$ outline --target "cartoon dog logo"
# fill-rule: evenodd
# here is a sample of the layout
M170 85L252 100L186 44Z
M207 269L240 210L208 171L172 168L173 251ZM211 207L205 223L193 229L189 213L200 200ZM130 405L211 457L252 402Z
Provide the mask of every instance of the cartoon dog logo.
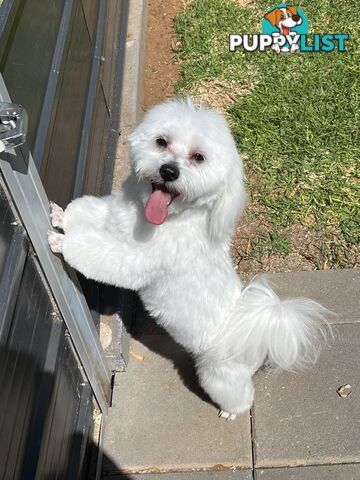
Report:
M295 6L286 5L285 7L281 8L276 8L267 13L264 18L268 20L272 25L277 27L282 35L288 35L292 28L302 23L302 17L298 14L297 7Z
M234 33L229 35L229 52L234 52L238 49L242 49L246 52L264 52L271 48L275 53L286 52L293 53L297 51L302 53L315 52L331 52L335 50L341 52L345 52L345 43L350 37L350 33L321 34L315 33L309 36L309 20L307 16L301 8L291 4L283 3L273 7L262 17L261 30L261 34L251 34L247 33L239 34Z
M282 35L284 36L289 35L294 35L300 32L294 30L303 23L303 19L298 7L292 5L282 4L265 14L264 18L270 23L273 28L272 31L272 35L276 37ZM278 44L274 44L272 48L277 54L281 51L289 51L292 53L299 49L298 44L292 44L290 48L286 46L281 48Z

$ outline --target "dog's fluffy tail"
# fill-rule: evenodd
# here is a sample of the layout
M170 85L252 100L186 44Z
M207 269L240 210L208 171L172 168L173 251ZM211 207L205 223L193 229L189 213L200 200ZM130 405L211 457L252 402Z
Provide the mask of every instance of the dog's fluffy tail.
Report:
M226 333L226 344L231 346L229 353L234 355L236 351L243 361L259 368L266 358L273 367L292 371L301 369L315 362L320 352L321 340L325 335L324 326L326 317L330 312L315 301L305 298L292 298L281 300L269 285L263 277L256 277L249 285L245 287L236 305L235 313L232 319L232 324Z

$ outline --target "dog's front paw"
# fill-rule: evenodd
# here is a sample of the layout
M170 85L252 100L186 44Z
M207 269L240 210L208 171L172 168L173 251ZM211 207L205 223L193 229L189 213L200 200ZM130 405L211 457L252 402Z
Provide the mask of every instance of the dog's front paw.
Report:
M65 235L50 230L49 232L48 230L48 243L52 252L55 253L62 253L63 249L63 244Z
M53 202L50 202L50 215L52 226L55 227L62 229L64 228L64 213L63 209Z
M228 412L221 410L220 410L218 415L220 418L224 418L226 420L235 420L236 416L236 414L232 414Z
M281 49L279 45L277 44L275 44L271 47L274 52L278 54L281 52Z

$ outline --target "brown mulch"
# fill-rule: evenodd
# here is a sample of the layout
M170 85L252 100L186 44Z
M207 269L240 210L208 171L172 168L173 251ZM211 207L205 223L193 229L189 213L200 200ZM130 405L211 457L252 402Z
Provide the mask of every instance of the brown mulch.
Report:
M144 106L145 110L154 105L161 102L174 95L174 87L179 75L179 66L176 62L173 39L174 35L173 21L175 16L183 7L183 0L169 0L166 2L159 0L149 0L148 5L148 18L146 44L144 76Z

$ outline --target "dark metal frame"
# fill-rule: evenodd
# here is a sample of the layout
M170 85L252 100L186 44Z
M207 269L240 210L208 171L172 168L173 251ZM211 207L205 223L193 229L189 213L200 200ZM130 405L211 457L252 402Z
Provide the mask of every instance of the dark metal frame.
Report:
M88 92L88 96L83 121L83 131L84 133L81 140L76 173L73 191L73 195L75 198L81 196L84 179L87 153L88 149L89 134L93 118L94 101L92 100L95 98L98 78L102 59L102 51L104 39L105 16L106 10L106 2L100 2L95 46L95 50L91 72Z
M54 53L49 77L42 110L40 116L38 131L39 133L36 138L35 145L33 151L33 156L35 164L38 170L40 170L42 160L45 148L47 131L56 94L61 66L67 38L67 35L70 27L73 14L73 8L74 0L65 0L63 12Z
M68 51L77 7L86 19L85 10L89 5L85 0L64 0L62 13L58 10L59 25L49 73L34 136L33 156L27 146L17 148L13 155L2 153L0 157L0 182L5 181L5 189L13 197L9 201L10 208L19 215L18 225L4 226L12 231L12 239L0 276L0 333L0 346L6 350L6 341L12 328L13 313L17 305L19 288L31 255L31 262L37 266L43 285L53 306L54 324L48 343L40 346L45 357L44 369L55 374L56 368L71 368L82 381L80 389L80 399L76 397L77 406L76 423L70 432L77 435L76 446L71 454L69 479L79 478L83 465L93 409L98 407L101 420L99 436L99 446L102 439L111 392L111 374L100 343L96 325L81 290L75 274L50 252L47 243L47 230L51 227L49 222L48 199L42 184L39 173L47 147L49 129L57 102L64 72L64 60ZM129 0L98 0L99 8L94 35L90 35L93 52L87 90L84 94L85 104L79 141L79 148L72 188L73 197L81 195L85 179L92 132L96 123L97 96L100 88L105 103L110 124L108 131L98 133L106 136L102 153L105 166L100 188L95 194L110 193L115 150L119 133L119 117ZM115 56L111 51L111 83L106 92L100 78L104 64L103 52L109 3L119 15L120 21L109 34L115 37ZM26 0L4 0L0 9L0 60L3 55L18 10L22 8ZM45 423L50 400L62 403L60 398L54 400L52 387L45 382L39 395L42 403L36 405L35 419L37 423L35 430L43 429L43 435L52 435L50 426ZM26 446L25 456L34 460L27 463L26 479L31 479L36 469L36 454L40 452L39 437L33 436ZM59 366L61 354L59 345L69 344L70 351L63 367ZM10 100L0 74L0 101ZM98 454L95 478L100 477L101 447ZM68 395L65 400L71 403L75 399Z
M77 282L72 272L67 275L60 259L51 253L47 243L47 231L52 228L49 219L48 200L31 155L26 149L21 147L14 155L1 153L0 167L22 221L25 227L60 311L63 317L102 412L106 413L110 398L111 375L102 349L97 331L82 293L76 286ZM0 74L0 101L10 101L3 79Z

